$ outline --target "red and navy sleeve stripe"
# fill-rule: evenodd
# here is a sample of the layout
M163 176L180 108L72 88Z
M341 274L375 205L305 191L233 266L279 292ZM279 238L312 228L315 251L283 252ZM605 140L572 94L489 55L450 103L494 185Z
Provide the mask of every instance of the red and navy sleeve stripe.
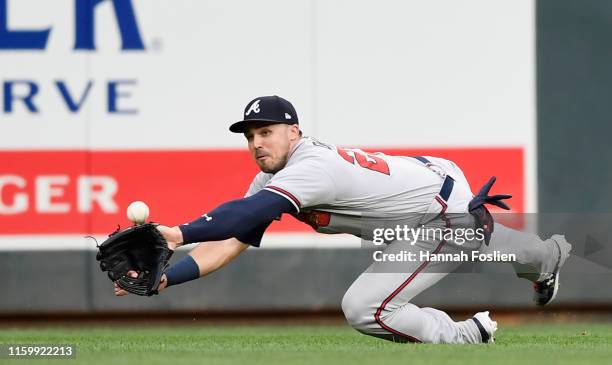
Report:
M279 187L271 185L268 185L263 188L265 189L274 192L288 199L295 207L298 212L300 211L301 205L300 201L294 195L287 191Z

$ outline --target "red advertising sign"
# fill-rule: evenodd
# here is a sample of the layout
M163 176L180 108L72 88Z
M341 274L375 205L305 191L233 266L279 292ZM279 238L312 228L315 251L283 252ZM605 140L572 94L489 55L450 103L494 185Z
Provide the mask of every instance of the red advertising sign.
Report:
M149 205L151 212L149 220L169 225L174 225L190 221L225 201L242 197L258 170L246 150L186 150L92 151L80 150L64 151L51 150L47 151L0 151L0 234L64 234L79 233L102 234L114 230L118 224L129 225L124 211L130 202L140 199ZM462 168L474 192L494 174L498 179L494 191L515 195L510 202L515 212L523 212L525 199L524 156L522 148L383 149L367 149L367 151L410 156L415 155L439 156L452 160ZM309 231L310 227L289 217L272 225L271 231L286 232Z

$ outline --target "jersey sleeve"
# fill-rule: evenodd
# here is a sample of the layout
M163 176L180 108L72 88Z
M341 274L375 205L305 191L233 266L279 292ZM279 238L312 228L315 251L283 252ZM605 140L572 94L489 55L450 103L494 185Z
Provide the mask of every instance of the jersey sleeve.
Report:
M298 212L303 208L326 204L330 204L335 201L336 193L336 187L330 173L321 162L314 160L305 161L286 167L277 173L266 183L263 189L276 193L285 197L294 205Z
M263 189L266 184L270 179L273 175L268 173L260 172L254 178L250 185L248 190L244 196L245 198L253 195Z

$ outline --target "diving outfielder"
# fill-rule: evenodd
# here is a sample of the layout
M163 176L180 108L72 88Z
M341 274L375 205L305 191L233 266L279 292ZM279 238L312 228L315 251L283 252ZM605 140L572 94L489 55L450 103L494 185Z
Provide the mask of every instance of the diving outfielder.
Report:
M264 232L271 222L289 213L322 233L348 233L371 241L371 226L401 217L402 224L413 227L482 228L489 233L493 223L482 203L506 206L486 195L491 184L475 198L461 169L452 162L441 158L422 156L413 157L372 154L356 149L345 149L302 136L296 111L288 101L277 96L265 96L252 100L244 110L244 119L231 125L229 131L245 134L250 152L261 171L256 175L244 198L225 203L192 222L175 227L157 226L172 248L187 244L200 242L188 255L171 267L162 278L159 290L201 277L221 268L250 246L259 246ZM431 308L421 308L411 303L412 298L436 283L458 266L459 262L419 259L397 263L377 260L351 284L342 301L342 308L349 324L362 333L393 341L433 343L491 343L497 326L486 311L478 313L468 320L456 322L442 311ZM410 243L392 239L385 242L379 257L390 257L399 253L427 253L435 254L465 250L487 253L513 254L516 259L512 262L518 275L534 282L536 304L545 305L553 300L558 291L559 271L568 257L571 246L563 236L556 235L543 241L538 236L513 230L495 222L492 235L484 234L460 245L452 240L419 236ZM125 291L115 285L115 295L126 295Z

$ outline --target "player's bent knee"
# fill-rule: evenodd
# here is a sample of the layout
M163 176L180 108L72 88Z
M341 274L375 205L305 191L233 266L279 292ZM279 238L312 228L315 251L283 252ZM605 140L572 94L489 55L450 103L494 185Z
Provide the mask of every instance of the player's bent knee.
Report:
M369 323L374 320L374 313L369 309L367 304L358 296L354 295L353 296L349 290L344 296L342 302L342 309L347 321L353 328L357 329L366 328Z

